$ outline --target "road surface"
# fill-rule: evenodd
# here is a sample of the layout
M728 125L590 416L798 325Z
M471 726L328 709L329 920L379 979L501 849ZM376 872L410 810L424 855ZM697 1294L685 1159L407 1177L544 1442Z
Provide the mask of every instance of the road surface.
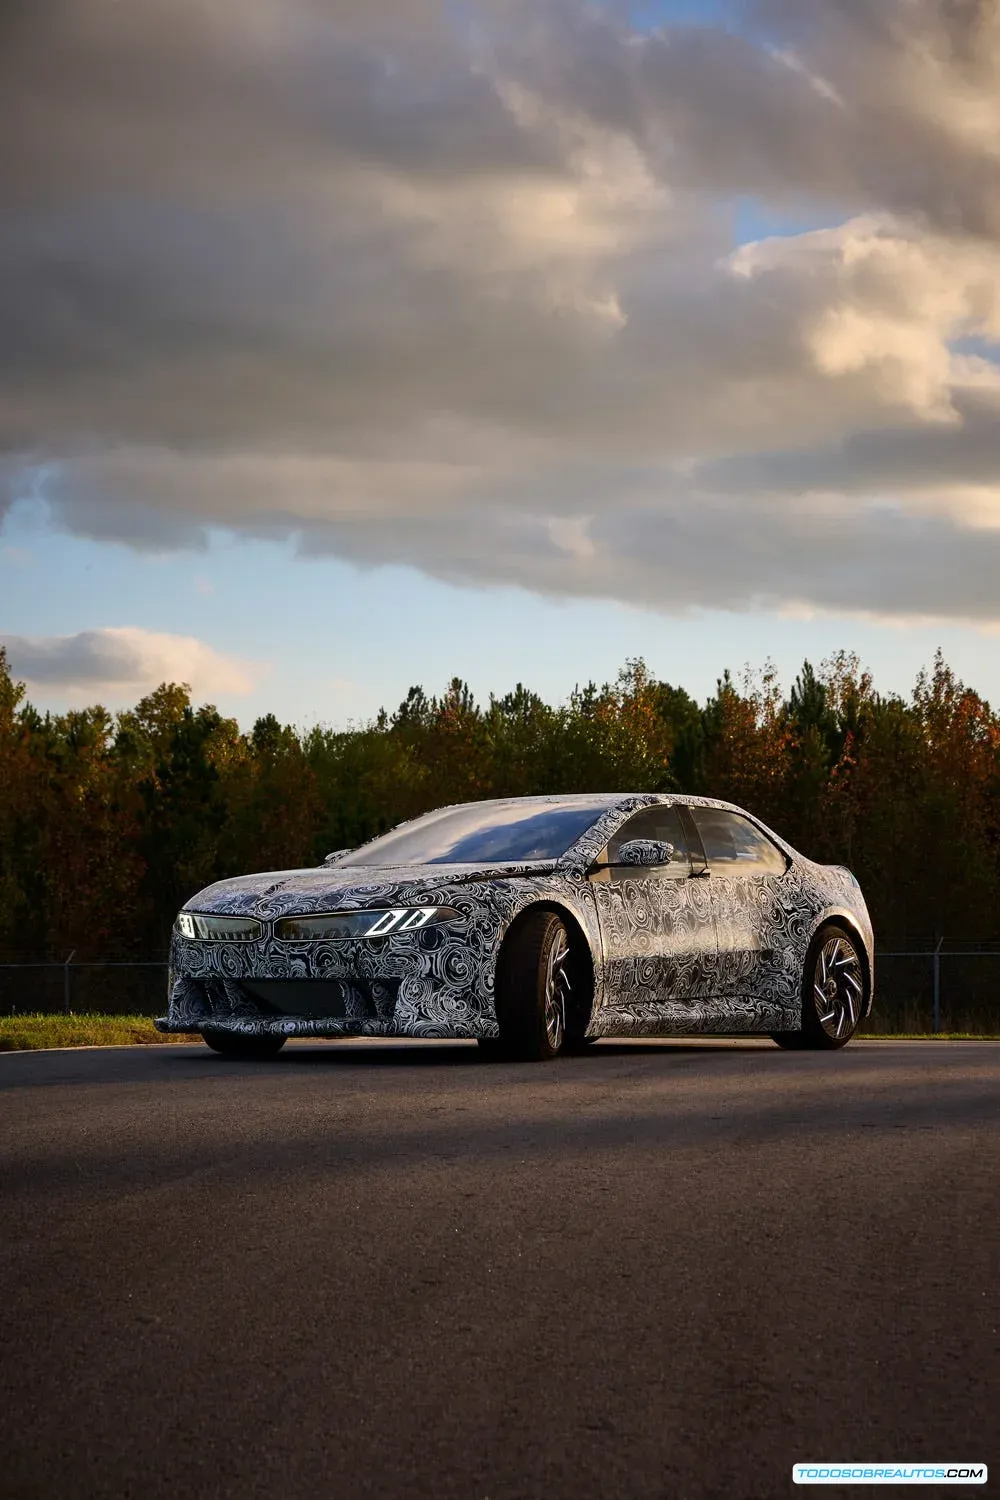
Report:
M272 1064L231 1064L199 1045L0 1055L0 1495L22 1497L432 1497L450 1500L743 1500L789 1494L793 1461L977 1460L999 1465L1000 1043L861 1043L835 1054L793 1054L756 1042L603 1044L553 1065L485 1064L470 1044L293 1044Z

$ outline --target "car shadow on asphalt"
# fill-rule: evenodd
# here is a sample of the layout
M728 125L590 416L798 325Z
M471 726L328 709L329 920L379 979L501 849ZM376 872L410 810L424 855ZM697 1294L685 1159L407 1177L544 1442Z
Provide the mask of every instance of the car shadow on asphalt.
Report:
M352 1041L312 1047L302 1043L286 1049L265 1067L370 1067L375 1068L476 1067L488 1074L515 1067L538 1071L540 1064L510 1059L488 1059L476 1045L463 1042L415 1042L394 1039L372 1045ZM696 1054L705 1057L713 1055L724 1056L734 1051L772 1050L755 1038L727 1039L727 1046L709 1045L696 1039L684 1040L654 1038L640 1041L605 1040L578 1053L565 1055L542 1067L543 1073L552 1068L585 1067L601 1058ZM209 1060L225 1065L228 1060L210 1056Z

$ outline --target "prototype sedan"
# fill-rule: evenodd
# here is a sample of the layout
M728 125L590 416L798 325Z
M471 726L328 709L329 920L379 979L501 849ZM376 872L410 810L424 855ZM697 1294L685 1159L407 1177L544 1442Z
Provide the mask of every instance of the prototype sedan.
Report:
M193 897L179 914L171 942L168 1014L155 1022L160 1031L198 1034L222 1055L259 1059L275 1055L288 1037L391 1036L476 1039L488 1055L548 1059L601 1037L706 1034L765 1034L785 1047L843 1047L872 1007L873 933L861 889L848 869L808 861L753 815L724 802L662 793L511 798L446 807L426 814L355 850L332 854L317 868L245 876L213 884Z

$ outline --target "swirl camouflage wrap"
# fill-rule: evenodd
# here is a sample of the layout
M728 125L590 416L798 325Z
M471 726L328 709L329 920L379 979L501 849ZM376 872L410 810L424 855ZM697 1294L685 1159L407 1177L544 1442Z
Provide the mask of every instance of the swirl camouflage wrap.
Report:
M574 1028L579 1036L788 1033L801 1029L804 968L818 930L831 921L846 930L865 968L864 1011L870 1011L873 987L871 924L860 888L848 870L807 860L751 814L718 800L663 794L506 799L437 810L356 851L340 851L318 868L242 876L211 885L186 902L171 940L167 1015L156 1022L160 1031L229 1033L246 1037L359 1035L491 1039L499 1036L495 995L499 955L507 937L532 908L547 908L562 917L575 958ZM548 831L549 821L572 834L563 847L521 851L511 830ZM460 825L475 832L454 844L455 859L440 854L441 831ZM479 839L480 858L460 858ZM397 846L405 863L386 864Z

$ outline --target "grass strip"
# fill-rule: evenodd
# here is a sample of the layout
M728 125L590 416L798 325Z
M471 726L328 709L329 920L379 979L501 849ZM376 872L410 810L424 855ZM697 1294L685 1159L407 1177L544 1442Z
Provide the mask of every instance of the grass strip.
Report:
M915 1040L938 1041L971 1040L977 1041L986 1040L1000 1040L1000 1035L990 1031L974 1032L964 1031L931 1033L925 1032L859 1032L856 1037L857 1041L870 1040Z
M142 1016L110 1016L95 1014L47 1014L35 1013L0 1018L0 1052L70 1047L192 1043L198 1038L185 1034L162 1034L156 1031L151 1018ZM1000 1040L997 1032L860 1032L856 1040L920 1040L925 1041Z
M164 1035L155 1030L152 1018L143 1016L111 1016L96 1014L44 1014L36 1013L0 1017L0 1052L66 1047L102 1046L173 1043L191 1043L198 1038L181 1034Z

